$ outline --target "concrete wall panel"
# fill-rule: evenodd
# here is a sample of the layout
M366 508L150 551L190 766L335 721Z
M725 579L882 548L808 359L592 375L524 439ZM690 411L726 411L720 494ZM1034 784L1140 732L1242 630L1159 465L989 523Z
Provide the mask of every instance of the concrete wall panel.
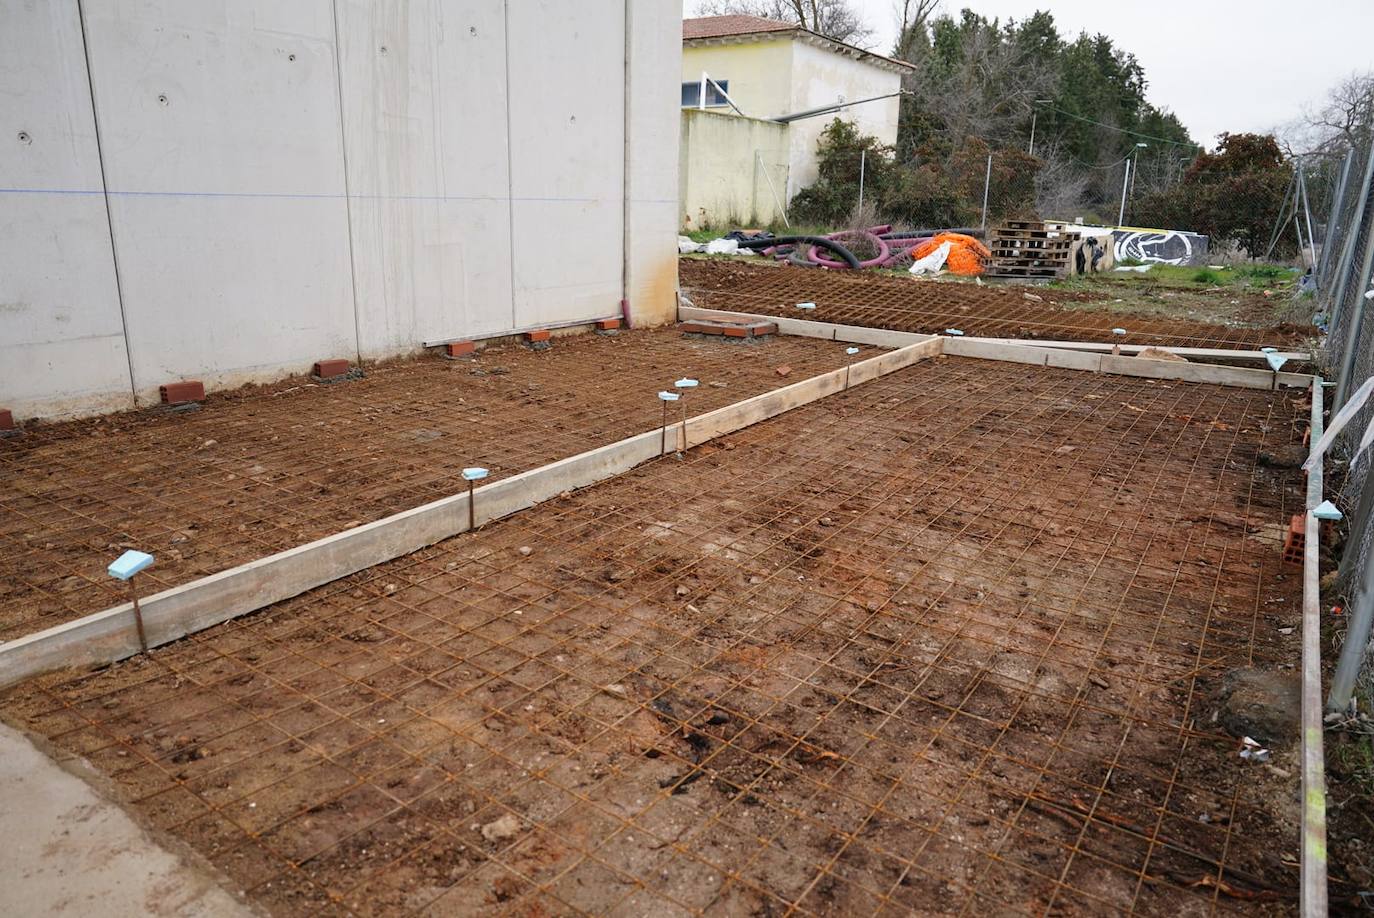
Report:
M472 0L459 4L427 0L345 0L338 4L347 173L362 352L375 357L415 348L419 343L506 330L515 325L511 304L509 173L508 168L504 3L500 0Z
M0 0L0 203L0 407L11 407L20 416L86 413L132 406L130 383L79 17L75 4Z
M632 320L636 325L670 323L676 320L678 282L676 236L680 207L675 191L678 177L679 121L677 86L682 57L680 5L674 0L626 0L629 16L626 56L630 72L626 93L630 130L627 146L628 175L626 185L628 220L626 228L625 287Z
M507 4L512 209L513 213L515 328L617 315L622 294L624 215L624 103L625 65L624 0L524 0Z
M306 370L315 357L357 354L330 2L323 0L278 5L242 0L191 3L90 0L85 4L87 37L135 383L140 396L153 397L160 382L193 375L216 387Z

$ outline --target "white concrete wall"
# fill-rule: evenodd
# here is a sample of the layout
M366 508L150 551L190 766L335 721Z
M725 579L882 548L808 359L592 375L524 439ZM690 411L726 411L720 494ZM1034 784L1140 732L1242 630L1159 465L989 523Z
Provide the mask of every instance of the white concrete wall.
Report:
M856 59L800 41L794 41L793 48L791 111L802 111L844 101L852 101L897 92L900 88L901 75L860 59ZM854 106L839 113L791 122L791 165L789 179L789 198L802 188L814 183L818 175L816 149L821 133L836 117L855 123L860 133L877 137L886 144L894 144L897 136L899 98L895 96L889 99Z
M790 132L787 125L708 110L681 109L679 192L683 230L712 229L723 233L735 228L767 226L783 218L778 205L787 186Z
M219 388L306 370L317 357L382 357L435 341L615 315L627 288L636 319L670 321L675 283L677 115L671 103L680 62L680 14L673 0L592 0L574 5L547 0L85 0L84 36L75 0L0 0L0 251L0 403L20 416L88 413L154 399L158 384L191 376ZM27 130L31 144L9 140Z
M0 256L0 407L10 407L20 416L42 411L107 410L131 406L129 363L126 353L79 20L75 3L40 3L0 0L0 189Z

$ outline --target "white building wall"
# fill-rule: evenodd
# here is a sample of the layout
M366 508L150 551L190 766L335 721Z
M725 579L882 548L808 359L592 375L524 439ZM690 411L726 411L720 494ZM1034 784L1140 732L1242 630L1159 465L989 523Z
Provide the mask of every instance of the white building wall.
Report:
M20 416L82 414L154 399L159 383L192 376L218 388L305 370L320 356L380 357L411 350L426 342L616 315L626 288L636 319L671 320L675 285L677 114L671 103L680 62L679 11L673 0L599 0L573 5L544 0L292 0L85 0L85 49L76 0L0 0L0 126L33 135L33 144L0 144L0 404ZM626 138L626 98L635 114Z
M408 4L347 0L338 4L345 157L361 352L371 357L402 351L419 343L512 329L510 208L505 3L501 0L470 0L461 4L414 0Z
M0 189L0 276L0 405L25 416L36 411L109 410L131 406L130 379L76 3L40 3L0 0Z
M900 89L901 75L873 64L798 40L793 42L792 71L792 111L802 111L844 101L849 102L896 92ZM816 150L821 133L836 118L854 122L860 133L875 136L887 144L894 144L897 136L899 97L866 103L845 109L838 113L791 122L791 157L789 175L788 198L817 179L818 173Z
M331 8L328 0L270 4L247 0L208 2L92 0L83 4L99 136L135 386L140 400L155 400L159 384L179 378L198 378L215 388L298 371L315 356L356 354Z

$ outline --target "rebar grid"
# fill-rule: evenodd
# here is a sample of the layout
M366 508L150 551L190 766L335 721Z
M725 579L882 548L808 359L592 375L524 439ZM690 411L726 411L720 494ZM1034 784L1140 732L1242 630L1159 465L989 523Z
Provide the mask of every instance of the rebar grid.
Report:
M786 268L732 261L680 260L681 281L684 292L697 307L765 315L792 315L820 321L924 333L941 333L950 326L975 336L1069 340L1167 346L1235 347L1286 346L1303 341L1303 329L1250 327L1238 322L1222 324L1147 315L1129 315L1107 309L1104 296L1042 288L914 281L864 272L854 275L831 271ZM815 302L816 308L800 314L794 309L796 302ZM1114 327L1126 327L1126 336L1113 335ZM1090 308L1094 300L1103 300L1104 308Z
M1277 546L1256 534L1290 504L1279 481L1255 467L1256 450L1297 441L1297 421L1284 396L946 358L927 362L636 472L94 675L42 680L9 696L8 711L109 773L138 812L189 841L273 911L593 912L619 914L860 911L1223 911L1247 905L1230 895L1285 896L1292 875L1277 853L1292 850L1227 739L1197 725L1198 685L1225 668L1286 659L1269 620L1296 602L1297 584L1276 580ZM479 831L507 814L519 818L511 838L486 839Z
M673 329L625 332L614 338L586 335L558 339L551 351L535 353L519 346L492 348L473 361L417 360L378 366L364 380L328 386L293 380L274 387L212 397L203 410L178 416L147 412L34 428L20 438L0 442L0 639L9 639L126 601L127 594L104 574L105 565L125 546L157 554L158 563L139 578L150 593L454 493L463 487L457 473L466 465L484 465L503 477L653 428L659 420L655 392L684 374L704 381L688 400L696 414L844 365L843 349L829 342L779 337L751 345L685 339ZM785 382L774 371L782 364L793 368Z

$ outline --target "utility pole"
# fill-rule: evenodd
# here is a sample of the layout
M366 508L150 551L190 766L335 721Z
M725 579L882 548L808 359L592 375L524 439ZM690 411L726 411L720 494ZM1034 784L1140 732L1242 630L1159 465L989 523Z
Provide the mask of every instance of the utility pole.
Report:
M1036 126L1038 110L1035 106L1042 104L1049 104L1052 100L1045 99L1037 99L1033 100L1032 113L1032 121L1028 149L1028 155L1034 156Z

